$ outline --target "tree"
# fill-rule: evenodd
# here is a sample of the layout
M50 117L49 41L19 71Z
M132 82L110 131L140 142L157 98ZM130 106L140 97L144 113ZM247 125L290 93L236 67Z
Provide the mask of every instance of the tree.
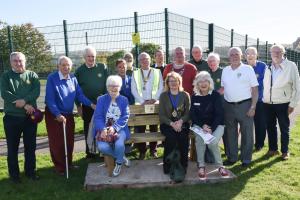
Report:
M39 30L33 27L33 25L29 23L25 24L11 26L12 40L13 47L13 51L19 51L25 54L27 61L26 67L36 72L46 72L50 70L48 69L53 69L53 65L55 65L51 63L52 58L51 51L50 52L51 47L46 40L43 34L39 32ZM2 25L0 22L0 40L1 54L3 61L4 65L8 70L9 62L9 57L10 51L9 53L8 34L8 29L6 25L2 21Z
M107 64L108 70L110 74L115 74L116 72L116 68L115 63L117 59L122 58L123 58L123 57L125 53L125 51L123 50L119 50L121 51L117 51L115 52L111 55L107 57Z
M157 44L151 43L141 43L139 46L139 53L145 52L149 54L151 58L152 63L154 60L154 55L156 51L156 50L161 49L161 46ZM136 53L136 49L134 48L132 48L131 52L135 57Z

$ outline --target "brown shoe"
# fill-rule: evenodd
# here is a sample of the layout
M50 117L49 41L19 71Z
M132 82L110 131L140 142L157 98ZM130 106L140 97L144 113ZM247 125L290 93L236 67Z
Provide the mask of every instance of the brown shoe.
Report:
M272 156L279 155L279 151L271 151L271 150L267 152L267 156L271 156L270 157Z
M284 160L288 160L290 156L290 154L288 153L282 153L282 159Z
M198 174L199 179L204 180L202 179L206 179L206 171L205 167L199 167Z

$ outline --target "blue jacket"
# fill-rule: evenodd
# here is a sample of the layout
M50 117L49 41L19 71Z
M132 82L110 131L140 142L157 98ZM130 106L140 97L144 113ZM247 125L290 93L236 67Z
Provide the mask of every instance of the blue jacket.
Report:
M49 109L51 113L57 117L58 115L63 114L72 114L73 112L74 104L75 100L77 100L81 103L89 107L92 103L90 100L85 97L78 83L76 78L73 74L69 74L69 78L60 80L59 74L58 71L57 71L50 74L47 79L46 88L45 103L46 105Z
M122 88L121 86L120 94L126 97L127 97L128 101L129 101L129 105L133 105L135 102L134 96L132 95L131 90L131 84L132 76L126 75L125 74L125 78L122 78Z
M267 65L263 62L257 60L255 67L253 67L253 68L255 72L255 74L257 78L257 80L259 84L258 89L258 101L261 102L262 102L264 86L263 85L264 73L265 75L265 70L267 67Z
M105 128L106 114L110 105L111 101L111 97L108 93L104 95L100 96L97 101L96 109L94 113L94 138L96 135L97 131L101 131ZM118 132L121 130L124 130L126 134L126 140L130 138L130 134L129 129L127 123L128 123L129 115L129 108L128 99L124 96L120 95L116 98L116 102L121 112L121 115L119 119L113 124L113 128Z

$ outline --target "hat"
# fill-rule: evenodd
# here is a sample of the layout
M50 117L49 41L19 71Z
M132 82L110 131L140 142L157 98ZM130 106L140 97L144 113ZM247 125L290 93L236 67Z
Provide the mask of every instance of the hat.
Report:
M30 118L33 123L38 123L42 121L43 119L43 115L42 111L36 108L34 112L30 115Z

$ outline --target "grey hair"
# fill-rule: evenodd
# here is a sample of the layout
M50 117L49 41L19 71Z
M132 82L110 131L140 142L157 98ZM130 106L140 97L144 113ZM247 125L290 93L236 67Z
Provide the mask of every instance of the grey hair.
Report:
M199 45L194 45L192 48L192 50L196 48L197 48L201 51L199 52L203 52L203 48Z
M10 60L11 62L13 58L18 55L21 57L23 57L24 61L26 61L26 59L25 55L21 52L12 52L10 55Z
M271 53L272 51L272 49L275 48L279 48L284 55L286 51L284 46L280 44L275 44L271 46L270 51Z
M126 59L124 58L129 56L133 58L133 54L129 52L126 52L123 57L124 59Z
M85 57L90 50L96 57L96 49L95 48L91 46L87 46L84 50L83 56Z
M62 60L67 60L69 63L71 67L73 65L72 61L69 57L65 56L61 56L58 58L58 62L57 62L59 66L61 64Z
M113 85L117 85L119 87L119 91L122 86L122 78L118 75L111 75L107 78L106 82L106 86L108 89L108 86Z
M209 58L214 57L219 63L220 61L220 57L218 53L216 53L212 52L208 54L207 60L209 60Z
M181 46L177 47L176 47L174 51L175 52L180 49L180 50L184 52L184 56L185 54L185 48Z
M241 57L243 55L242 51L240 47L231 47L228 51L228 58L230 55L231 51L236 50L240 53Z
M206 71L202 71L198 73L195 78L193 82L194 89L193 90L196 95L199 95L200 93L200 92L198 88L198 86L197 86L200 81L208 81L210 85L209 91L210 89L210 91L214 89L214 84L213 79L212 79L210 74Z
M247 54L249 50L253 50L257 56L258 53L257 50L255 47L249 47L245 50L245 54Z
M151 58L149 54L145 52L141 52L143 53L139 54L138 59L140 61L142 56L146 56L150 61L151 59Z

